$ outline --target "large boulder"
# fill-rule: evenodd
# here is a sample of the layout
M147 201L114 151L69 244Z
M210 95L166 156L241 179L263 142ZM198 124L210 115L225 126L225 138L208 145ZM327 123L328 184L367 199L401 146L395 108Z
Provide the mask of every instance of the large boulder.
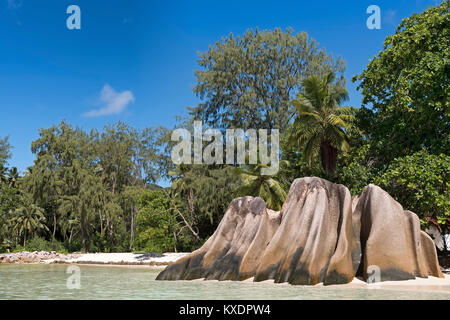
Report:
M253 275L263 251L279 224L279 213L267 209L265 203L262 199L248 196L234 199L229 206L215 233L209 238L201 248L169 265L165 270L158 275L157 280L174 280L183 279L188 280L202 278L224 280L242 280Z
M255 282L273 279L276 283L287 282L292 284L311 285L322 283L326 285L348 283L357 275L370 282L373 275L377 281L413 279L415 277L442 276L433 242L427 234L420 230L419 218L412 212L403 210L402 206L378 186L368 185L360 196L351 197L349 190L343 185L335 184L323 179L308 177L294 180L280 213L267 209L264 201L260 198L248 197L237 198L232 201L216 231L201 248L187 256L171 264L157 276L157 280L189 280L193 279L244 280L253 277Z
M360 237L362 255L361 264L357 274L367 280L371 275L376 276L372 273L377 271L380 281L413 279L417 277L426 277L430 276L442 277L438 264L436 251L432 239L420 229L420 222L416 214L406 210L386 192L377 186L369 185L364 190L360 197L353 213L355 224L355 230L360 232Z
M332 183L323 179L315 178L303 178L294 180L281 211L282 219L281 224L265 251L255 276L255 281L273 279L277 282L287 282L294 284L312 285L322 282L327 283L346 283L352 280L359 262L360 254L359 248L353 245L352 213L351 208L351 196L349 191L345 186Z

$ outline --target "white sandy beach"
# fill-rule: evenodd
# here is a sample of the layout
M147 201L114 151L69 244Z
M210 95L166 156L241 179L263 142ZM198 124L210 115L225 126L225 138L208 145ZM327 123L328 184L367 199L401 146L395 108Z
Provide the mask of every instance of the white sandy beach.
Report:
M450 275L446 274L443 278L432 277L424 278L418 278L410 280L398 281L386 281L377 283L369 284L361 280L356 278L350 283L343 286L355 288L378 289L389 289L404 290L427 291L440 291L450 293Z
M402 290L425 291L438 291L448 293L450 293L450 275L445 273L444 278L429 277L427 278L418 278L409 280L399 281L386 281L377 283L369 284L357 278L356 278L351 282L347 284L331 285L326 287L352 288L363 289L383 289ZM249 283L253 282L253 278L251 278L244 281L244 282ZM285 283L275 284L278 285L282 285L291 286L291 284ZM325 286L321 283L314 286L315 287L323 287ZM266 283L274 283L274 280L267 280Z
M169 263L177 260L189 254L190 253L165 253L161 254L155 253L89 253L87 254L81 254L74 258L66 260L65 263L86 264L96 264L119 265L142 265L165 266ZM52 261L47 262L51 263Z
M189 253L112 253L92 253L84 254L78 253L66 254L62 254L52 251L53 252L40 251L28 252L24 252L0 254L0 264L25 264L29 263L33 264L40 263L46 264L57 263L89 264L108 265L123 265L136 266L143 265L159 267L163 267L176 260L189 254Z

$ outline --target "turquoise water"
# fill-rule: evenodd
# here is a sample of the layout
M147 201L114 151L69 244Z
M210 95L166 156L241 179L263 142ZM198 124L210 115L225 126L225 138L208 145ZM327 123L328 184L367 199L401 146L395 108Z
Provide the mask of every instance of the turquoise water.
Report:
M80 289L67 289L67 279L72 275L66 273L68 265L40 265L0 265L0 299L78 299L82 300L101 299L242 299L252 300L265 299L298 299L302 300L317 299L437 299L450 300L450 293L405 291L393 290L294 286L284 284L220 281L154 281L159 271L146 267L80 266Z

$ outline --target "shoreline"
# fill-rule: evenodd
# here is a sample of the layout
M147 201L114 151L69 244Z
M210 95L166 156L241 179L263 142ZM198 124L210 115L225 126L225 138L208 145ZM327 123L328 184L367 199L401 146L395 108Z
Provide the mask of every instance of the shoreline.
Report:
M142 252L122 253L90 253L82 254L78 253L68 254L61 254L54 252L36 251L34 252L25 252L0 254L0 264L70 264L91 265L112 266L110 265L129 266L139 266L164 267L173 262L189 254L190 253L146 253Z
M450 294L450 274L444 274L444 278L438 278L431 276L427 278L417 278L408 280L394 281L384 281L370 284L356 277L349 283L343 284L337 284L325 286L321 283L315 285L307 286L298 285L298 286L290 284L286 282L282 283L275 283L273 279L259 282L257 283L265 283L280 286L287 286L315 288L337 288L354 289L377 290L391 290L404 291L427 292L433 292L437 293ZM235 282L249 283L254 284L253 277L242 281L237 281ZM188 281L201 281L222 282L218 280L206 280L202 278ZM231 281L230 279L225 281Z
M5 264L48 264L70 264L83 266L108 267L150 268L155 269L162 269L171 263L191 253L173 253L169 252L160 254L158 253L91 253L83 254L75 253L66 255L53 252L42 252L24 252L18 253L0 254L0 265ZM440 292L446 294L450 294L450 274L444 272L444 278L429 277L398 281L387 281L371 284L369 284L360 279L355 278L349 283L345 284L325 286L321 283L313 286L319 288L330 288L337 287L341 288L358 289L375 290L380 289L384 290L421 291ZM253 283L253 277L242 281L242 283ZM274 283L274 280L267 280L266 283ZM275 285L290 285L281 283ZM195 281L201 281L204 279L196 279Z

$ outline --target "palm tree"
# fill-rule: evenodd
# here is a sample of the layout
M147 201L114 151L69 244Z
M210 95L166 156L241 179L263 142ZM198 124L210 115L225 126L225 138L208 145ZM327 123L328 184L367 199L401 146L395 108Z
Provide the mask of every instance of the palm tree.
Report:
M322 166L328 175L333 175L336 169L337 151L347 152L349 149L349 145L345 130L348 129L355 120L354 114L356 109L351 107L340 107L341 103L348 99L348 93L344 86L334 83L335 77L334 73L329 73L324 77L312 76L302 81L302 90L292 102L296 110L296 117L290 130L288 137L288 143L292 146L303 147L303 155L310 165L319 152Z
M25 247L28 233L33 237L35 233L41 230L49 230L45 223L46 218L45 218L43 209L30 202L27 198L22 205L18 208L11 212L12 217L11 222L14 231L23 236L24 241L23 246Z
M281 183L276 180L271 176L261 174L261 167L268 167L262 163L257 165L249 165L248 169L239 168L237 169L244 184L238 188L237 192L239 196L253 196L262 198L266 203L267 207L274 210L280 210L287 196L286 192L283 188Z
M8 172L8 179L10 187L12 187L14 188L19 178L19 173L16 167L12 167Z

